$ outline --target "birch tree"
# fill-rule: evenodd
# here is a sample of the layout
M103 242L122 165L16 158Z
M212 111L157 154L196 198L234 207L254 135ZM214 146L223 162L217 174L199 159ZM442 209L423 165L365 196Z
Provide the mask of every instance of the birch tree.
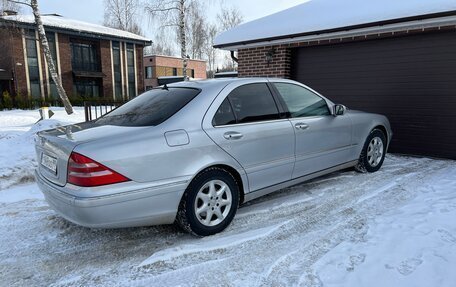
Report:
M153 18L159 18L160 22L162 22L163 26L170 27L177 27L178 36L180 48L180 54L183 61L183 75L184 81L188 81L187 72L188 59L187 52L186 17L187 11L194 0L150 0L146 5L145 9L148 14Z
M104 16L104 25L110 27L134 33L139 35L143 34L142 33L141 29L136 20L140 13L140 4L139 0L104 0L104 7L105 11Z
M17 1L9 0L10 2L29 6L32 10L37 28L41 45L48 67L50 75L52 79L55 84L60 98L63 104L68 115L72 114L74 111L69 99L63 87L62 82L56 68L49 46L41 16L38 4L38 0L21 1Z

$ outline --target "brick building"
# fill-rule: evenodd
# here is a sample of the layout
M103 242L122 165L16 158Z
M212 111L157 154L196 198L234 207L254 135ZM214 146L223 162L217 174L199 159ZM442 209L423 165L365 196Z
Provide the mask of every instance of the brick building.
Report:
M164 81L168 80L172 77L176 77L176 80L182 79L183 71L183 60L180 58L168 56L153 55L144 57L145 79L144 83L146 90L161 85L160 80ZM207 79L206 70L206 61L189 59L187 67L187 74L190 78L197 79Z
M143 47L152 43L148 39L131 33L93 24L65 18L58 15L43 15L42 18L53 58L67 94L71 97L78 96L85 98L106 98L118 100L129 99L144 91ZM40 101L51 101L58 98L55 85L50 78L46 63L34 24L34 19L32 15L10 15L0 17L0 48L2 52L0 56L0 83L1 93L7 91L12 95L19 95L25 99Z
M451 158L456 159L456 47L456 0L423 1L419 0L390 0L376 1L354 0L339 1L325 0L313 0L269 16L243 24L218 36L215 47L238 52L238 72L240 77L255 77L259 76L289 78L303 83L318 91L335 102L345 104L350 108L387 115L390 120L394 134L390 150L394 152Z

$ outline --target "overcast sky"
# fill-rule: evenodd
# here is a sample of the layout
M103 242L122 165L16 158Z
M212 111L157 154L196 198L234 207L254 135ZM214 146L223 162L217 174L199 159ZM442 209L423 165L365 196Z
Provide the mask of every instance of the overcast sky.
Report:
M41 0L39 2L42 13L55 13L60 14L66 17L93 23L102 24L104 11L103 8L103 0L78 0L74 1L66 0ZM227 6L232 5L237 6L243 14L245 21L250 21L288 8L307 1L303 0L221 0ZM208 17L215 20L215 16L220 6L220 1L216 0L211 0L208 9L209 13ZM148 27L148 22L143 18L143 30L148 38L154 36L153 27Z

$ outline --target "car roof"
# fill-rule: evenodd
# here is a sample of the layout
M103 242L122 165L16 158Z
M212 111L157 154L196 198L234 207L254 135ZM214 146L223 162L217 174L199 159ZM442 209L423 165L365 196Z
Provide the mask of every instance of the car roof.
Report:
M257 81L262 82L267 81L274 80L274 78L259 77L253 77L249 78L218 78L202 80L189 81L183 82L179 82L166 85L169 87L181 87L196 88L203 89L220 87L224 87L229 84L239 82L246 82L250 81L254 82ZM285 79L279 79L282 81Z

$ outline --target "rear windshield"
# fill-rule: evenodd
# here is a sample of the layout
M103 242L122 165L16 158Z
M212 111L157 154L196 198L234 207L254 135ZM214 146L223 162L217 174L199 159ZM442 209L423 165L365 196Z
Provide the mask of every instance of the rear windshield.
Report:
M96 120L96 124L105 125L128 126L155 126L161 124L181 109L200 93L200 89L186 88L166 88L168 89L157 88L144 93L102 117Z

